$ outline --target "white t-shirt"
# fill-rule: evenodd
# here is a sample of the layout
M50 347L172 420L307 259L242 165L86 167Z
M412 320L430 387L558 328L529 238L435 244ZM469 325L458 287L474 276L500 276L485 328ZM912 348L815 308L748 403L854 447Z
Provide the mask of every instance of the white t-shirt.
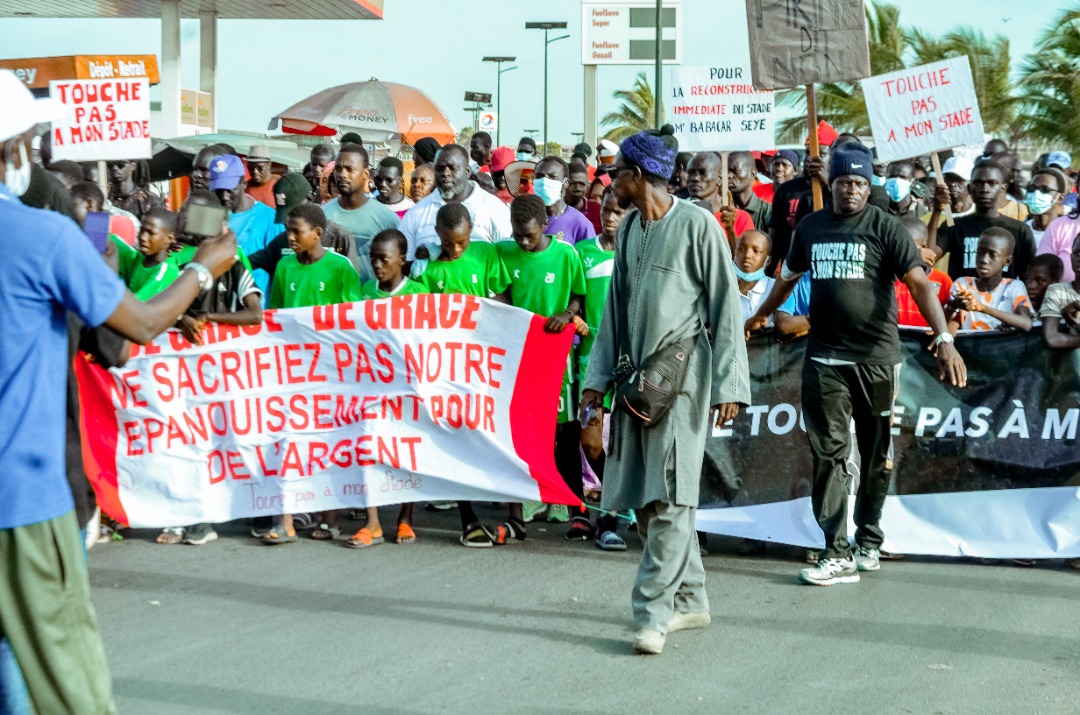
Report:
M1080 294L1075 290L1070 282L1062 282L1051 285L1047 290L1042 306L1039 312L1039 317L1044 320L1048 318L1056 318L1062 320L1059 324L1059 331L1067 334L1076 335L1080 334L1080 329L1074 327L1064 319L1064 311L1066 307L1075 302L1080 301Z
M744 322L754 315L770 293L775 282L774 278L766 276L766 277L758 281L752 286L747 294L740 293L740 300ZM773 322L771 314L768 318L767 326L771 326Z
M473 223L472 240L479 240L493 243L512 238L509 207L498 198L481 188L476 182L470 181L472 192L462 203L469 212ZM399 228L408 240L408 260L414 260L417 246L427 244L438 244L439 240L435 230L435 220L439 209L447 203L436 189L407 212L402 219Z
M1029 312L1033 312L1023 281L1007 278L1003 278L1000 284L991 292L979 291L976 287L976 278L971 276L962 276L954 282L951 295L955 297L960 289L965 289L975 294L982 303L998 311L1010 313L1018 313L1020 307L1026 307ZM961 312L962 318L959 329L987 331L1002 329L1002 323L997 319L985 313L968 311Z

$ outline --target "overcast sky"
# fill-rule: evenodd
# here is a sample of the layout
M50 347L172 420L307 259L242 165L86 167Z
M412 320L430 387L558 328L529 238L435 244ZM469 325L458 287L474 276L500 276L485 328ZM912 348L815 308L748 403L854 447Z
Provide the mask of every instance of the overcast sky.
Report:
M502 75L502 144L515 143L525 129L542 127L543 85L543 32L524 30L525 20L567 20L569 38L550 45L550 137L570 144L583 125L583 71L581 63L581 6L579 0L549 0L543 3L493 0L473 3L443 0L386 0L384 21L223 21L219 22L218 126L225 130L265 131L270 116L324 87L374 78L414 85L429 94L458 128L472 122L462 99L464 91L495 92L495 65L481 62L484 55L517 55L517 70ZM51 20L0 18L0 58L80 54L157 54L160 47L159 22L147 20ZM1072 2L1065 0L1039 0L1020 4L1014 0L902 0L901 22L937 34L964 23L989 34L1002 33L1010 38L1014 63L1030 49L1045 26ZM746 44L744 0L684 0L683 65L707 65L715 62L720 48ZM602 66L598 71L600 115L614 108L611 91L632 85L635 72L652 67ZM183 86L198 86L198 20L184 20L182 28Z

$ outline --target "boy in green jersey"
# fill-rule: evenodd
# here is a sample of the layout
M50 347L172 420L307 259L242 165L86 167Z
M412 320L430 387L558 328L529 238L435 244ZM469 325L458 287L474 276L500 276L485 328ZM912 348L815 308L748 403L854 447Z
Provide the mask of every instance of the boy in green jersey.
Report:
M319 205L304 203L292 210L286 221L286 230L289 246L295 254L283 257L275 268L269 304L270 309L306 307L352 302L361 299L361 286L359 276L350 261L342 255L329 251L322 245L321 238L328 221ZM297 538L291 514L283 514L275 527L262 537L263 542L270 545L296 542ZM312 539L332 541L340 534L337 524L340 510L330 510L317 515L318 526L311 533ZM354 544L350 541L349 546L364 547L384 542L376 509L368 508L368 525L362 531L367 532L367 538Z
M146 301L162 291L179 277L179 268L169 259L171 246L175 238L176 214L163 208L153 208L144 215L136 243L136 248L141 257L129 266L130 274L123 276L130 290L141 300Z
M370 259L375 279L364 283L361 290L363 300L388 298L392 296L427 293L424 285L410 279L403 271L406 263L407 241L405 235L396 229L385 229L373 237L370 249Z
M581 338L577 353L578 376L583 380L587 370L589 354L599 331L613 272L616 247L616 234L626 212L619 204L611 187L606 187L601 200L601 234L595 238L580 242L575 246L585 270L586 291L584 312L589 334ZM583 453L592 471L602 483L606 456L605 436L610 419L611 395L606 395L603 410L591 411L582 424L581 443ZM626 543L617 532L618 518L610 514L603 514L597 521L597 547L608 551L621 551L626 549Z
M438 294L463 294L495 299L500 302L510 303L508 289L510 278L500 259L494 244L481 241L471 241L472 221L467 208L461 203L447 203L436 214L435 229L440 241L439 257L430 260L418 280L428 292ZM462 527L461 545L473 548L492 547L498 537L498 528L494 533L479 522L471 502L459 500L458 504ZM510 503L508 524L516 521L522 528L513 534L516 541L523 541L525 536L519 503Z
M361 300L383 299L395 296L426 293L424 286L403 274L408 246L406 236L397 229L384 229L373 237L370 247L370 262L375 278L363 284ZM349 547L362 548L375 544L376 535L383 536L377 510L369 507L367 524L348 541ZM412 526L413 518L413 502L405 502L400 505L396 538L397 544L411 544L417 540Z
M511 205L511 224L514 240L497 243L499 255L511 277L510 296L512 305L549 318L544 329L557 333L574 323L582 309L586 287L582 264L573 246L544 233L548 218L545 204L537 195L527 194L516 197ZM583 497L580 449L580 425L575 418L577 413L574 386L573 351L567 358L557 420L555 450L556 465L567 484L579 498ZM588 518L580 515L574 517L567 539L588 538L592 536L592 526ZM551 505L548 509L547 521L562 522L570 521L567 505ZM518 526L512 522L508 525L511 531Z
M463 294L496 299L509 304L509 297L505 294L510 282L510 278L500 260L495 245L484 241L471 241L472 221L467 208L461 203L449 203L441 207L436 215L435 229L440 241L440 252L437 258L429 261L424 271L418 279L430 293L443 294Z

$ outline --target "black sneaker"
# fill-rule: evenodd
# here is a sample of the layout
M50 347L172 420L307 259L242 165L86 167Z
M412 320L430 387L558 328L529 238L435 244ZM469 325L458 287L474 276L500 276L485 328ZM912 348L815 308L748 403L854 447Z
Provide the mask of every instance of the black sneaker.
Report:
M197 524L187 528L183 541L183 543L191 545L202 545L217 539L218 535L210 524Z

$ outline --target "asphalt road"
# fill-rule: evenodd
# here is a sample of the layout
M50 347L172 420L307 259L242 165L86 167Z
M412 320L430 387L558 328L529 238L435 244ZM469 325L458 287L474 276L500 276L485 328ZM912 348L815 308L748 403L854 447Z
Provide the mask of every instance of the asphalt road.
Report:
M709 630L672 634L662 656L633 656L629 596L640 548L635 534L625 554L600 553L591 543L566 543L559 525L531 525L527 543L482 551L458 546L456 512L432 514L418 510L417 545L384 544L361 552L307 539L288 546L263 547L239 526L221 527L222 538L205 546L158 546L149 531L128 532L125 541L95 546L90 555L93 595L110 660L118 707L126 714L428 713L632 714L641 713L1075 713L1080 711L1080 575L1052 562L1034 569L939 560L888 562L857 585L816 588L795 583L801 551L777 547L762 559L734 556L734 542L714 537L706 565L714 625ZM383 524L393 524L394 509L382 510Z

